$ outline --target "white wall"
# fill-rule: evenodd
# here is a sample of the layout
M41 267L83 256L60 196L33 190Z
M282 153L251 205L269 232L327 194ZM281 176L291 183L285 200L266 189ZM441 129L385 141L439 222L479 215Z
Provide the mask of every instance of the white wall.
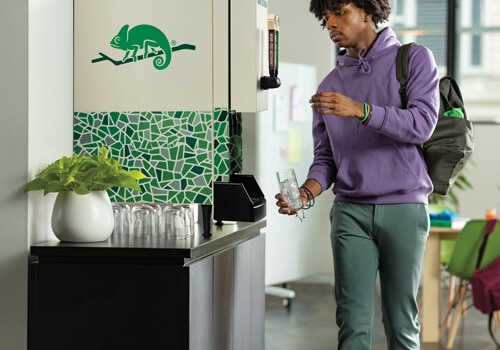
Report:
M309 1L301 2L295 6L290 6L290 2L286 0L270 0L268 13L275 13L280 17L279 56L280 61L292 62L315 66L317 70L318 84L332 68L334 59L334 48L327 31L323 30L313 14L309 12ZM310 252L309 258L313 261L315 273L327 275L333 277L333 264L330 240L329 212L333 201L333 195L329 189L316 199L315 207L306 212L306 219L300 226L296 224L294 226L306 234L315 237L315 248ZM269 210L273 210L274 201L270 198ZM309 130L303 132L305 136Z
M28 0L2 0L0 15L0 41L2 45L0 52L0 114L2 126L0 130L0 162L1 166L0 185L0 221L1 225L0 238L0 349L26 349L26 341L27 255L27 198L23 193L23 186L25 182L27 165L28 85Z
M32 179L39 171L49 163L65 155L69 156L72 152L73 104L73 2L65 0L30 0L29 17L29 151L28 179ZM30 239L30 243L34 243L55 238L50 227L50 220L52 204L55 199L55 194L49 194L43 198L41 191L36 191L28 194L29 202L28 216Z
M318 273L319 262L317 258L331 256L328 242L329 228L327 211L332 201L325 206L326 213L319 204L304 213L305 217L301 221L302 211L298 217L281 215L277 211L274 196L278 191L278 184L275 172L281 169L293 168L300 184L305 181L308 169L313 157L313 146L311 134L311 126L312 116L308 101L310 96L316 91L317 83L316 70L313 66L280 61L280 78L282 83L279 89L269 91L269 110L255 114L243 113L243 171L254 175L268 201L267 224L263 230L266 234L266 284L270 285L304 278ZM328 198L328 193L318 199ZM318 249L325 248L326 254ZM331 266L331 258L327 266ZM318 242L325 242L321 246Z
M28 250L31 243L52 237L47 221L51 198L41 198L40 194L24 194L23 190L26 183L42 166L64 154L71 154L72 147L72 1L62 0L2 0L0 15L0 41L2 45L0 52L0 109L2 125L0 129L0 163L2 167L0 178L0 349L19 350L27 348L27 286Z
M268 0L268 13L273 13L279 16L280 20L279 47L279 60L281 61L298 63L316 66L318 79L319 81L330 71L333 64L333 58L332 54L334 47L328 35L327 31L322 29L313 14L309 12L309 1L302 1L290 6L290 0Z
M500 125L482 125L474 124L475 147L471 162L466 166L465 173L473 186L473 190L461 191L457 191L460 202L460 207L459 212L461 216L472 218L484 218L486 209L493 208L497 210L497 215L500 215L500 161L497 153L500 146Z
M264 230L266 234L266 284L277 284L317 274L327 274L333 282L333 267L329 236L330 228L328 215L333 199L330 189L317 199L315 207L305 212L306 218L301 222L297 218L284 216L277 213L274 196L277 191L277 184L274 173L276 165L269 159L257 159L258 154L262 155L267 153L269 158L275 156L278 140L265 140L258 130L273 129L272 115L266 111L255 115L243 114L243 172L254 174L266 195L267 205L267 226ZM288 0L270 0L268 12L276 14L280 17L279 50L279 61L315 66L318 81L330 71L333 47L327 33L322 30L318 22L308 9L309 3L304 1L300 6L291 6ZM311 138L311 129L302 130L303 138ZM295 167L296 171L304 166L291 163L289 167ZM312 146L309 153L302 158L310 159L312 154ZM286 132L282 135L273 135L286 139ZM299 178L299 182L303 182L305 178ZM297 173L298 177L306 175ZM282 161L277 159L275 163Z

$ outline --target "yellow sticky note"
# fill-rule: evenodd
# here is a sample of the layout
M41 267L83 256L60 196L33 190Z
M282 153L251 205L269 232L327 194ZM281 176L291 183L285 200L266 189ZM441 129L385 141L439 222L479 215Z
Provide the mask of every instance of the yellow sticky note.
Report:
M288 150L287 154L288 156L288 162L293 163L299 163L301 160L301 156L302 134L302 129L294 128L288 128Z

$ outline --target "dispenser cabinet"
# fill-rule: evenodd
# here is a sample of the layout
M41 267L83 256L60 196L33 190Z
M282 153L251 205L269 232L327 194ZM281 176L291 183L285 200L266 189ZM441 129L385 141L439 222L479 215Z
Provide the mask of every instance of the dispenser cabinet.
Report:
M222 221L241 221L252 222L260 220L266 216L266 200L263 193L253 175L237 174L231 174L228 182L224 182L218 181L214 182L213 204L214 210L214 219L218 225L222 225Z

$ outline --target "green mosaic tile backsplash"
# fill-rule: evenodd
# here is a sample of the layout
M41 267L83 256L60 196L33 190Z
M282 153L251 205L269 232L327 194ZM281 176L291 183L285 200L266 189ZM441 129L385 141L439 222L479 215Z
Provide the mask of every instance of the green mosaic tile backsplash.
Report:
M74 152L95 154L102 145L106 145L110 150L112 157L119 160L127 169L139 169L148 177L140 181L142 193L127 189L115 188L108 191L113 202L147 202L181 204L212 204L212 180L227 181L230 173L241 169L241 133L235 135L234 130L241 130L241 119L238 127L233 126L235 122L225 109L215 109L214 112L186 111L160 112L74 112Z

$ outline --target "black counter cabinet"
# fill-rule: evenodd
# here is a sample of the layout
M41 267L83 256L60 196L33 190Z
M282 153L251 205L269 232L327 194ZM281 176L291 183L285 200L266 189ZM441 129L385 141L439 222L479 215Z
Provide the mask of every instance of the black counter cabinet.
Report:
M184 240L112 238L105 242L91 243L65 243L57 241L44 242L31 246L32 261L29 268L28 317L28 349L33 350L108 350L205 349L263 350L265 327L265 235L260 231L266 225L264 220L212 227L213 236L205 239L201 234L202 228L197 226L195 236Z

